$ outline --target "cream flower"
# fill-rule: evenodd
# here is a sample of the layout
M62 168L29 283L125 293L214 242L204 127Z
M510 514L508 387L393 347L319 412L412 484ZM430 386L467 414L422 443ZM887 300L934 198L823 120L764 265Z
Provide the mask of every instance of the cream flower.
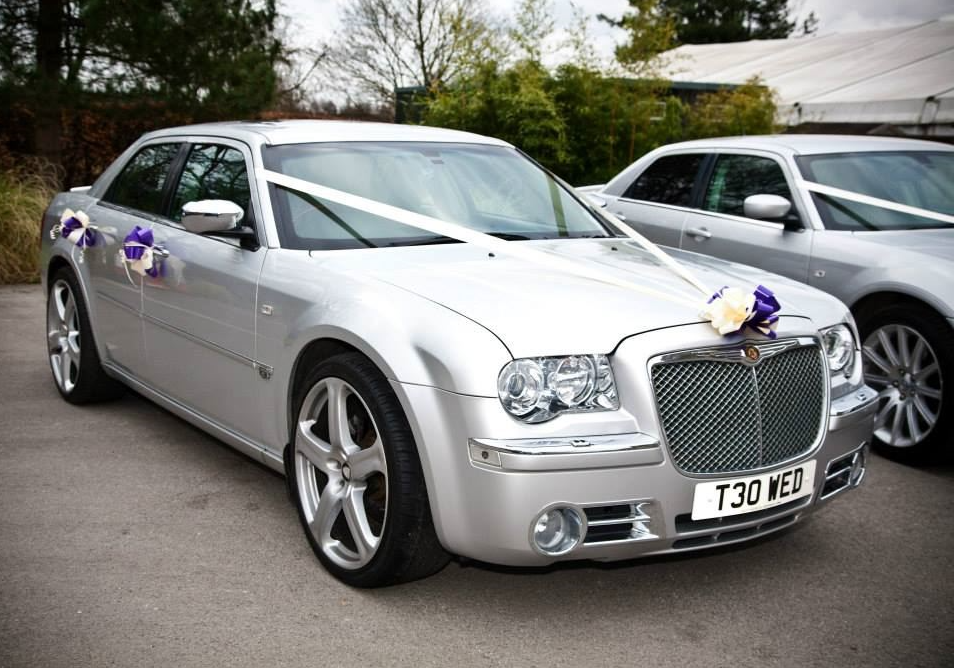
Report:
M721 290L712 301L706 304L700 314L703 318L710 321L713 327L719 331L722 336L740 330L745 322L750 318L755 301L755 295L751 292L746 292L741 289L728 287Z

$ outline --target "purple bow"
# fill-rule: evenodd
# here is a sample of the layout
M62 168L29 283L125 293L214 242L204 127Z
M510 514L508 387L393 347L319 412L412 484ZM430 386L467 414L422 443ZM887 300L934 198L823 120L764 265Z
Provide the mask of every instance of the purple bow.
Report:
M71 216L61 224L61 235L65 238L77 230L83 229L83 225L75 216ZM76 246L83 248L95 245L95 234L94 230L87 227L76 242Z
M778 338L775 330L779 318L775 313L782 307L771 290L762 285L758 285L754 291L755 301L749 317L737 331L731 333L737 333L747 326L771 339ZM711 303L720 296L728 286L722 288L714 293L707 303Z
M154 238L152 230L140 227L137 224L124 239L123 251L126 258L130 262L140 260L143 256L147 247L152 248L154 244ZM153 266L146 270L147 274L155 279L159 274L159 267L154 255ZM140 245L130 245L130 241L134 244L142 244Z
M746 325L772 339L776 338L775 326L779 319L776 313L781 307L773 292L764 286L758 285L754 291L755 301L751 317L747 320Z

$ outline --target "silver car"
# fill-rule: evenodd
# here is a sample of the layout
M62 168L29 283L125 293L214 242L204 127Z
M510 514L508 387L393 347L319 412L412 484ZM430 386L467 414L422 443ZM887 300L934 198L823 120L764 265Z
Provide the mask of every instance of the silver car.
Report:
M107 398L126 385L285 476L310 546L330 573L353 586L379 586L422 577L440 569L452 554L504 565L542 565L570 559L612 560L686 551L742 541L785 528L862 480L877 394L864 384L854 323L844 304L821 291L749 268L678 251L676 266L618 235L598 211L510 145L494 139L437 129L356 123L286 122L221 124L174 128L145 135L118 158L92 186L57 195L44 217L43 284L48 293L48 345L53 375L62 397L76 405ZM765 285L781 302L773 339L750 327L723 336L698 315L706 301L680 276L688 272L711 287Z
M657 243L746 264L793 278L831 293L850 306L862 335L866 382L880 392L881 405L876 418L875 443L881 451L899 460L918 461L951 453L953 302L953 147L908 139L798 135L741 137L694 141L665 146L642 157L604 186L584 188L611 211Z

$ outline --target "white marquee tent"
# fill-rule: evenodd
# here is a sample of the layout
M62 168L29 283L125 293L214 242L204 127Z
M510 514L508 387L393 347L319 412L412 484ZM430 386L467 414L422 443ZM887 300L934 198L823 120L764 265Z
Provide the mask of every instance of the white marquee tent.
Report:
M953 134L953 24L951 16L919 25L790 39L762 40L723 44L685 45L664 54L668 65L665 75L676 84L740 84L757 75L779 94L778 120L786 125L845 126L891 129L900 133L951 139Z

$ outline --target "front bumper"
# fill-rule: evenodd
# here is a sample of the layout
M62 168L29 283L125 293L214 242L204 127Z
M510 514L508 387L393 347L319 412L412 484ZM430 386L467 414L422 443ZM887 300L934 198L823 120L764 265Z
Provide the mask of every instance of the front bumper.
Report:
M877 403L875 392L864 386L830 403L828 428L820 445L803 457L775 468L779 471L814 459L816 472L811 495L767 509L714 520L691 520L695 484L714 478L683 474L674 467L666 448L654 434L659 433L646 400L610 413L579 414L558 418L549 425L546 439L535 425L522 425L505 414L496 398L463 396L428 387L392 383L404 405L419 446L436 530L444 548L455 554L501 565L534 566L575 559L614 560L684 551L737 542L776 531L792 524L817 507L860 482ZM572 508L585 521L583 542L565 554L549 557L532 547L531 526L542 511L557 507ZM510 438L484 438L482 434L507 434ZM726 475L738 479L748 473Z

